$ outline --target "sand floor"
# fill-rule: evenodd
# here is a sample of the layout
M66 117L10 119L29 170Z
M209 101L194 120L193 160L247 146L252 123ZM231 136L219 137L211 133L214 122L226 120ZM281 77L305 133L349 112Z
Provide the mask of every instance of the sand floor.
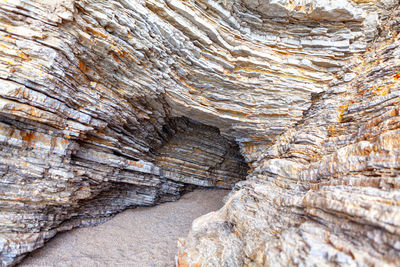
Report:
M34 266L53 266L57 267L66 266L88 266L114 266L118 267L127 266L139 267L154 266L175 266L175 255L177 251L177 241L179 237L183 237L187 235L194 219L202 215L223 207L222 199L230 191L220 190L198 189L183 196L179 201L166 203L153 207L130 209L123 212L103 224L93 227L75 229L58 235L47 243L44 247L28 256L19 266L23 267Z

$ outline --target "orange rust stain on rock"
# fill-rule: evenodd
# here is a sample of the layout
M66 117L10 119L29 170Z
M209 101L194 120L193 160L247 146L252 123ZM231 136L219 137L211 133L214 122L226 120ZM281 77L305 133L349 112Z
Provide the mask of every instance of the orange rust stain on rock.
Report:
M15 62L11 61L7 61L0 59L0 61L10 65L15 66L22 67L22 65L18 64Z
M371 92L375 95L386 96L388 94L389 90L389 88L394 86L393 83L392 85L386 86L382 86L378 87Z
M134 162L129 165L136 167L143 168L144 165L142 163L138 162Z
M27 142L27 145L30 146L31 146L31 143L32 145L33 146L35 145L33 144L32 143L32 141L35 137L35 134L32 132L21 132L21 136L23 141Z
M342 118L344 112L348 110L349 105L347 104L343 105L342 104L339 108L338 121L341 122Z
M96 143L108 146L112 146L113 144L113 143L106 140L92 135L88 135L87 140ZM66 137L69 138L71 137Z
M342 105L339 107L339 111L342 112L346 111L347 110L349 105L345 104L346 105Z
M395 108L394 108L389 112L389 116L395 116L399 115L398 110Z
M236 236L240 238L242 238L242 236L238 230L237 231L237 227L236 229L235 227L233 232L235 235Z
M122 58L126 57L125 56L125 54L129 53L128 52L121 50L117 48L115 48L114 51L116 53Z
M5 35L4 37L8 39L17 40L18 40L18 39L10 35Z
M283 55L287 55L290 53L282 50L274 50L274 52L278 53L277 54Z
M84 74L87 70L87 68L83 61L82 62L79 58L79 68Z
M101 32L94 29L90 27L86 27L86 31L98 36L103 37L101 38L106 38L107 36Z
M181 77L175 74L172 74L178 79L179 79L180 82L188 88L191 89L188 91L195 92L199 92L199 90L195 88L195 87L188 84L183 77Z
M400 73L398 73L394 75L394 79L396 80L400 80Z
M24 52L21 52L17 53L17 56L25 60L31 60L28 54L22 53Z
M329 129L329 133L331 134L335 134L336 132L335 127L333 124Z
M360 150L357 154L361 155L362 156L367 156L374 152L377 152L377 148L376 146L372 146L370 147L366 147Z
M121 63L121 61L117 55L113 52L112 51L112 55L114 59L117 63Z
M134 57L130 54L128 52L128 57L136 64L140 65L141 63L136 61Z
M64 144L68 144L70 142L68 140L64 139L63 139L60 141Z
M8 133L9 137L12 137L15 131L15 129L14 128L10 128ZM2 126L1 128L3 128Z
M310 210L308 213L313 216L316 216L317 215L315 210Z
M193 151L197 153L202 153L203 151L202 150L197 148L193 148Z
M255 145L248 145L244 147L246 151L250 152L252 152L250 153L255 152L257 146Z
M185 259L184 259L187 255L187 253L185 253L181 254L178 250L177 265L179 267L187 267L189 266Z
M36 109L31 109L29 112L30 116L33 117L39 117L40 113L35 110Z
M220 108L216 108L217 111L223 113L229 113L234 114L240 116L247 116L250 114L234 110Z

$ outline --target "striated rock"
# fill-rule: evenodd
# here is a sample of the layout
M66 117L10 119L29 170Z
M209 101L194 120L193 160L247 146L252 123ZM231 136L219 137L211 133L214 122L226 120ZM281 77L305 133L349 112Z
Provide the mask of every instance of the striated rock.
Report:
M190 235L179 243L178 265L242 266L281 265L400 265L400 260L399 143L399 18L398 1L384 0L371 1L285 0L252 1L64 0L5 0L0 5L0 256L2 266L15 264L58 232L76 227L95 224L128 207L151 205L177 199L184 192L196 186L234 188L223 209L195 220Z
M205 262L211 265L235 266L288 265L398 266L400 262L399 239L400 214L399 199L399 112L399 70L398 11L394 11L393 18L382 20L382 33L363 55L353 57L350 63L337 74L343 79L331 82L325 92L314 96L311 108L305 112L302 121L277 138L276 142L252 165L257 167L248 177L247 181L239 183L223 208L215 214L205 215L194 222L190 236L180 241L179 266L186 266Z

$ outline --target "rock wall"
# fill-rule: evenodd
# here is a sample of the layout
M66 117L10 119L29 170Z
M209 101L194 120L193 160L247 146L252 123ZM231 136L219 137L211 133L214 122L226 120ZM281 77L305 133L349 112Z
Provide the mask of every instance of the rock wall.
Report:
M385 0L368 1L292 0L243 1L71 0L6 0L0 3L0 256L2 265L12 265L60 231L101 222L111 215L128 207L153 204L176 199L191 186L235 187L223 209L195 220L190 236L181 240L178 258L178 265L240 266L245 265L398 265L400 260L400 193L397 179L400 161L398 122L400 72L398 38L400 18L397 1Z

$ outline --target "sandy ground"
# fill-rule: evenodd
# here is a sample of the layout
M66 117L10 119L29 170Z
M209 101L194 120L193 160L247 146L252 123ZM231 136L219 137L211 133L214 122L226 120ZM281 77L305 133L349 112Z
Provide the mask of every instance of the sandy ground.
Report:
M175 256L177 249L177 238L186 236L194 219L202 215L218 209L223 206L222 199L230 191L224 190L216 190L200 189L184 195L179 201L166 203L153 207L131 209L124 211L105 223L94 227L76 229L58 235L50 241L42 248L26 258L19 266L23 267L34 266L75 266L100 266L131 266L136 267L175 266Z

